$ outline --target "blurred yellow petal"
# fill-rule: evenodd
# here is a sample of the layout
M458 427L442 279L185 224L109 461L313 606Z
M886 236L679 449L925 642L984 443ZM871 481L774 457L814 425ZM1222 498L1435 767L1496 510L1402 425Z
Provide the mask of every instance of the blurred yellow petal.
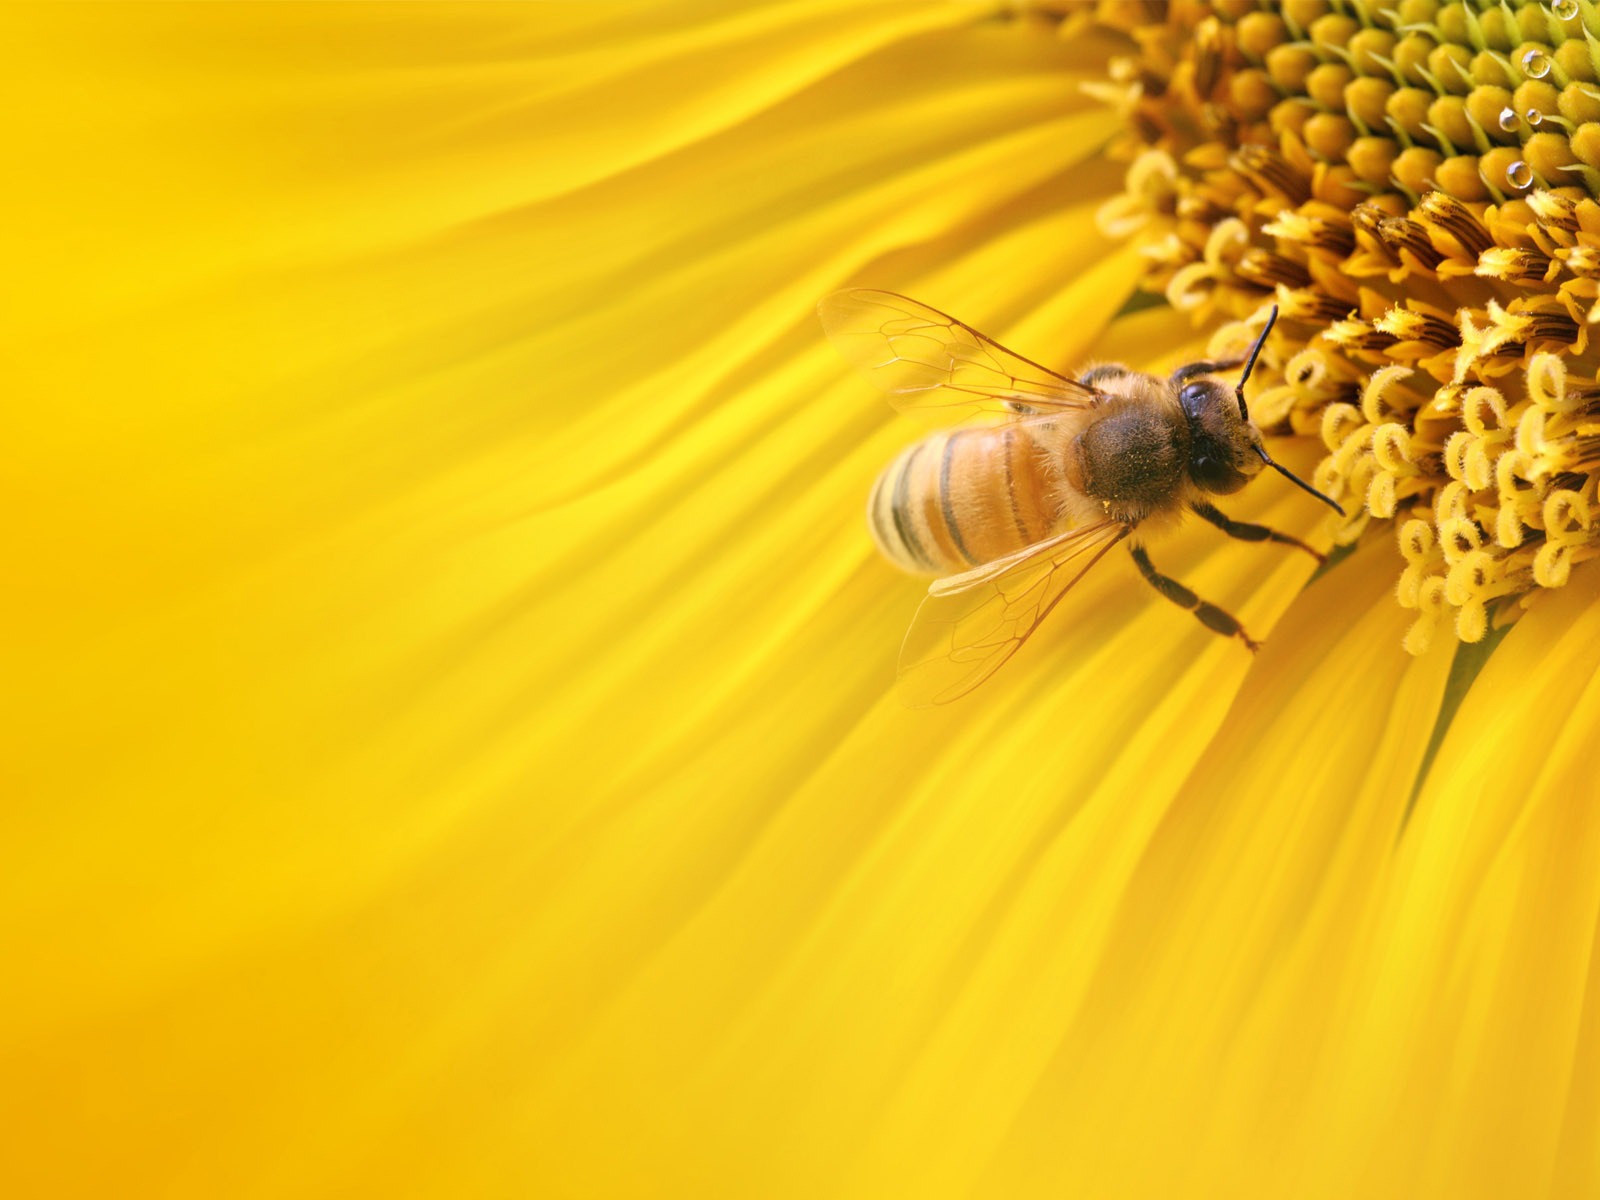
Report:
M479 7L12 9L12 108L33 114L14 151L31 186L11 194L29 305L14 307L18 511L13 668L33 684L7 707L15 784L5 905L14 972L30 982L7 1001L11 1128L39 1153L14 1167L22 1193L284 1194L427 1188L478 1195L600 1170L525 1144L561 1051L725 878L769 813L751 798L789 785L881 692L867 671L897 623L857 523L861 495L883 449L902 436L886 412L843 385L813 323L815 296L854 272L960 290L999 329L1030 313L1080 355L1138 274L1138 262L1084 236L1118 172L1101 162L1064 181L1111 129L1066 70L1102 56L966 6L899 5L682 10ZM686 815L681 797L705 791L707 745L677 735L736 705L752 719L714 804ZM865 685L785 741L781 679L804 663L814 687L838 688L841 662ZM596 1096L618 1106L649 1093L632 1070ZM653 804L619 802L643 784Z

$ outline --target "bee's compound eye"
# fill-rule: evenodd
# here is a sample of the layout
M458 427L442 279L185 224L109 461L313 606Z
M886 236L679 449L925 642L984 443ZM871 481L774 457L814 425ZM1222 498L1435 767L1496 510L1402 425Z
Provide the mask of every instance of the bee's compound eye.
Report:
M1222 495L1233 494L1245 486L1250 477L1221 457L1201 452L1191 457L1190 470L1191 478L1205 491Z
M1208 385L1203 382L1192 382L1185 385L1181 390L1179 399L1184 411L1192 416L1199 411L1208 393Z

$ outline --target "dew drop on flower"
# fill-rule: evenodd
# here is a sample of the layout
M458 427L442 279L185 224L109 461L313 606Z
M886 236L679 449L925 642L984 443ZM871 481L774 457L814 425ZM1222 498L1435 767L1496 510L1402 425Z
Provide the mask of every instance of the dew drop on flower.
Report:
M1529 187L1533 180L1533 173L1531 168L1525 161L1518 159L1509 164L1506 169L1506 181L1513 188L1519 190Z
M1530 127L1537 128L1541 123L1543 119L1543 115L1539 109L1535 108L1529 108L1526 113L1524 118L1526 122Z
M1560 20L1569 20L1577 16L1579 11L1579 5L1578 0L1552 0L1550 7L1552 14Z
M1501 130L1507 132L1512 132L1517 128L1518 118L1516 113L1511 107L1503 107L1498 118L1498 124Z
M1526 77L1532 79L1542 79L1550 73L1550 63L1548 57L1540 50L1532 47L1521 56L1520 63L1523 72Z

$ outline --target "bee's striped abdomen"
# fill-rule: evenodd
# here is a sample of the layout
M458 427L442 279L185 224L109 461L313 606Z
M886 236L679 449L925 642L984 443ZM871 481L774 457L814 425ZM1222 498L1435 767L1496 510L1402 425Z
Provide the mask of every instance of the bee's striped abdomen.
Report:
M1015 425L942 431L906 449L880 474L869 499L869 526L880 549L896 566L913 573L948 575L1006 556L1052 534L1056 521L1046 502L1045 459L1026 428Z

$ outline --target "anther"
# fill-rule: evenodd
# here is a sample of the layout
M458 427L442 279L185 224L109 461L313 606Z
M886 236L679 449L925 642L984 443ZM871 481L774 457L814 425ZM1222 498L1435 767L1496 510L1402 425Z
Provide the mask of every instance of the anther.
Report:
M1536 552L1533 565L1533 580L1540 586L1546 588L1557 588L1565 586L1569 579L1571 566L1571 546L1557 542L1547 542Z
M1470 600L1458 610L1455 623L1455 629L1458 640L1464 643L1472 644L1483 640L1488 631L1488 615L1486 605Z

